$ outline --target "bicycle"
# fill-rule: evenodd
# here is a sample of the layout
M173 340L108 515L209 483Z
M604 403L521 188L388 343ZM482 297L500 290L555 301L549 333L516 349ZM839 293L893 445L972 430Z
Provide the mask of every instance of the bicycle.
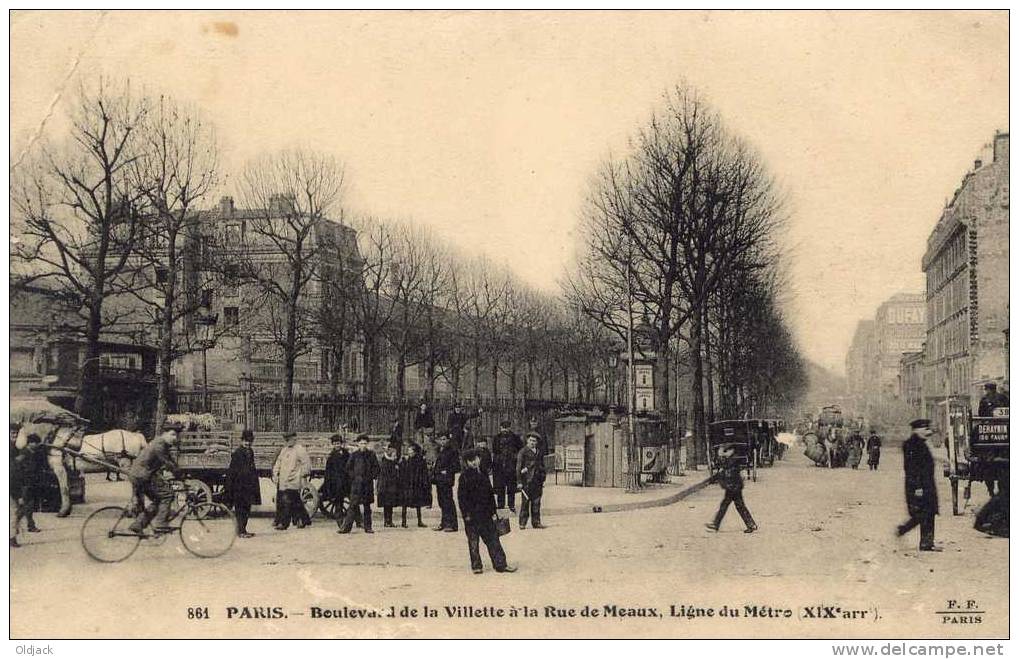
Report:
M131 557L143 540L161 545L170 534L178 533L184 547L192 554L200 558L214 558L222 555L231 548L236 536L236 526L232 512L223 504L203 501L181 481L173 480L170 486L178 496L172 505L167 525L169 530L161 531L146 529L139 533L129 528L135 517L131 510L122 506L107 506L94 511L84 522L81 533L81 542L87 554L96 561L107 563L119 562Z

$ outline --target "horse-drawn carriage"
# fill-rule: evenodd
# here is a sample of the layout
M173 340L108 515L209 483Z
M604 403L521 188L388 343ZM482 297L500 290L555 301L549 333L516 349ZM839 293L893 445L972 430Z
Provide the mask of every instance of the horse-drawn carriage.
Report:
M720 460L720 452L727 449L732 449L733 453L730 459L735 461L741 468L746 470L749 478L756 481L757 460L756 455L756 446L758 431L756 427L756 421L744 420L723 420L709 424L709 456L713 471L717 470Z
M188 489L196 492L199 501L217 501L221 496L232 453L240 444L240 431L197 431L182 433L177 459L180 470L185 478ZM252 448L258 475L267 478L271 477L273 465L284 445L283 434L278 432L256 432ZM297 441L307 449L311 464L310 479L322 479L325 474L326 461L331 450L331 446L327 435L320 433L297 433ZM321 498L317 484L310 483L301 491L301 498L310 517L320 510L329 517L335 514L332 500ZM375 451L384 442L385 436L370 437L370 445ZM353 434L346 439L354 440Z
M82 474L61 450L65 447L79 448L81 439L81 432L87 423L85 419L40 397L19 397L10 400L10 441L17 450L25 449L30 434L37 434L47 448L47 462L49 469L45 472L39 499L40 509L44 512L58 512L64 516L70 513L72 503L83 503L85 498L85 480Z

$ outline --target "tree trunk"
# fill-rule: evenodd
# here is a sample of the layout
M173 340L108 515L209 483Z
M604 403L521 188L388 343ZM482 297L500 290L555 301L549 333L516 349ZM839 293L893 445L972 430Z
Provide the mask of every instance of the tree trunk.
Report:
M90 305L88 322L86 327L85 346L85 358L80 367L80 376L78 392L75 399L74 412L90 421L93 427L100 425L104 422L96 405L96 393L100 385L98 360L100 354L99 343L102 325L101 313L102 309L103 293L101 288L94 297Z
M517 398L517 378L518 364L516 359L511 359L510 376L510 382L509 389L510 399L514 402Z
M707 446L708 436L705 416L703 384L704 377L702 355L702 340L701 336L702 328L699 314L695 314L690 330L690 351L693 362L692 387L691 386L693 419L693 428L697 442L695 453L698 464L704 464L707 459Z
M177 270L173 267L174 255L171 248L170 261L171 266L169 270L164 292L164 304L162 309L161 332L157 356L156 405L153 422L153 437L159 432L167 412L168 395L172 364L173 336L174 283Z
M499 363L498 359L493 357L492 366L492 387L491 389L493 401L498 399Z
M397 390L396 392L398 400L402 401L405 397L406 390L405 386L406 357L401 351L397 357L396 380Z
M480 393L479 388L480 373L481 367L480 345L476 343L475 345L473 359L473 375L472 392L473 400L478 401Z
M708 312L706 308L703 313L703 344L704 360L707 394L707 403L706 410L707 420L709 423L715 421L715 404L714 377L711 354L711 330Z

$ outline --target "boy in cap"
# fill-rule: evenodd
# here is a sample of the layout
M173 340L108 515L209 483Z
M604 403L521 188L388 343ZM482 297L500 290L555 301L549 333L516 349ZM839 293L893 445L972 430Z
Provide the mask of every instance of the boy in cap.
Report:
M369 446L369 438L367 434L360 434L357 438L357 450L351 454L346 465L350 484L350 498L347 512L339 526L337 533L342 534L349 534L355 522L363 526L365 533L373 533L371 504L374 498L374 479L379 475L380 467L377 457Z
M504 573L514 572L517 568L507 565L505 553L500 541L494 518L496 511L493 491L487 476L481 472L482 455L475 449L470 449L464 453L465 468L460 478L457 493L457 497L468 541L468 547L471 569L475 575L484 572L480 552L479 541L484 541L494 568L497 572Z
M897 535L902 536L916 526L920 526L919 551L941 552L942 548L934 546L935 516L939 513L939 508L934 473L934 462L933 457L926 443L927 438L934 434L929 419L916 419L910 423L911 435L903 444L905 487L905 495L909 519L897 527Z

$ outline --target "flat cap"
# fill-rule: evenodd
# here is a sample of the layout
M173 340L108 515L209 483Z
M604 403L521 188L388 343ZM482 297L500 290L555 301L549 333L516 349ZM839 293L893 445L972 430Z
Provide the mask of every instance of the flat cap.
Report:
M931 423L931 419L920 418L922 419L916 419L910 422L910 429L917 429L930 427Z

